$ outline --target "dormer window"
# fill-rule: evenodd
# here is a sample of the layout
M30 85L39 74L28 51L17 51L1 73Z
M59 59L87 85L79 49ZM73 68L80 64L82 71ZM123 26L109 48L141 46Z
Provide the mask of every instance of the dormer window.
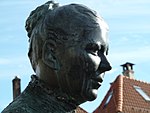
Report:
M150 101L150 97L140 88L142 87L137 86L133 86L135 89L146 101Z
M109 95L104 105L104 107L108 104L112 97L113 93L113 92L112 90L109 94Z

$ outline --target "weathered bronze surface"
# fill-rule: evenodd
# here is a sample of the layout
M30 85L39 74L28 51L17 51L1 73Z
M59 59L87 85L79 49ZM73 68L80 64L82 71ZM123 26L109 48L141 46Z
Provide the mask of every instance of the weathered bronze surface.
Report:
M108 51L108 41L107 37L108 27L103 18L97 15L96 12L90 9L85 6L77 4L72 4L63 6L59 6L51 1L50 1L32 11L26 22L26 29L28 33L30 45L29 52L28 54L30 59L31 64L36 75L32 75L32 79L27 87L20 96L13 101L2 113L52 113L56 112L59 113L63 113L67 112L70 113L75 112L76 107L82 103L96 99L97 95L97 91L101 84L103 80L104 72L108 71L112 68L106 58Z

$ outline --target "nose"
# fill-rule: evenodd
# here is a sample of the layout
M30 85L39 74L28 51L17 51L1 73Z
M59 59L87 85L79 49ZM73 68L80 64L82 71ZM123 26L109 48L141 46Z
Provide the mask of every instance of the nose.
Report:
M101 62L99 66L99 68L98 68L100 73L105 73L103 72L108 71L112 69L111 65L110 64L104 54L102 54L100 55L101 61Z

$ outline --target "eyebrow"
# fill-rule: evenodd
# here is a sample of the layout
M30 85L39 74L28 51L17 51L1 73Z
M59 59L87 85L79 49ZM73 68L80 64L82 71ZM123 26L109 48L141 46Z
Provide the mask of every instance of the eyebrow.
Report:
M98 47L99 45L100 51L101 49L104 54L106 51L106 55L108 55L108 53L109 48L108 44L102 45L104 44L99 43L101 44L97 44Z
M97 47L100 51L101 49L104 54L106 51L106 55L108 55L108 51L109 47L107 44L104 45L100 43L99 44L94 42L91 42L87 44L85 48L86 49L91 48L94 44L95 48L97 45Z

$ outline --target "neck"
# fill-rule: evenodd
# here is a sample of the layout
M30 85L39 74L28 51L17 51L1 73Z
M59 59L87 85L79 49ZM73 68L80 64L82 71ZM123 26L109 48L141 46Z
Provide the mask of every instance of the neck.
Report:
M38 65L36 67L36 75L38 78L44 82L46 83L44 84L48 84L46 85L52 88L54 88L54 89L59 87L58 84L57 77L55 71L50 68L44 64L43 63L42 61L39 61Z
M32 79L30 83L29 84L30 87L34 87L35 91L37 87L39 91L40 88L40 96L49 97L44 99L49 100L50 100L51 103L51 99L52 100L59 104L60 106L60 107L64 108L67 112L70 111L75 110L78 105L76 101L73 97L70 96L65 93L64 93L59 89L58 88L54 89L50 87L44 82L41 80L40 81L36 75L32 75L31 79L32 77Z

